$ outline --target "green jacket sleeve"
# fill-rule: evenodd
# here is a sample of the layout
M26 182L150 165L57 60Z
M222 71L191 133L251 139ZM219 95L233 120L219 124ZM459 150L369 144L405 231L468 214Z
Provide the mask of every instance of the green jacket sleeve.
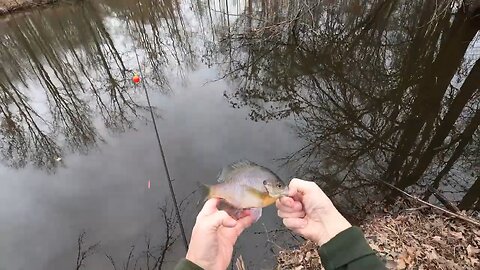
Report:
M319 252L322 263L326 270L355 270L366 269L373 270L386 269L385 265L380 260L368 244L360 228L356 227L351 227L337 235L329 241L320 247Z
M175 270L203 270L203 268L202 268L190 261L184 258L185 259L180 260L178 264L176 265Z

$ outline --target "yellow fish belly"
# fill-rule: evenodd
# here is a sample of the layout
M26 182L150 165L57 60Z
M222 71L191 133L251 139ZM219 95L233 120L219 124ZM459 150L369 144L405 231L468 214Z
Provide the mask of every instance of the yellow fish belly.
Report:
M238 208L260 208L265 207L274 203L276 198L272 197L266 192L261 192L255 189L248 187L238 187L227 185L221 185L210 186L209 198L215 197L224 199L232 205Z

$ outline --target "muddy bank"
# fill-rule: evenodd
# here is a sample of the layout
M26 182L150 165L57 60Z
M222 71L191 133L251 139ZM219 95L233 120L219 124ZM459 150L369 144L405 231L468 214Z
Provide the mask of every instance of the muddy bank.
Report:
M28 9L35 7L42 6L53 3L59 1L57 0L0 0L0 15L2 15Z

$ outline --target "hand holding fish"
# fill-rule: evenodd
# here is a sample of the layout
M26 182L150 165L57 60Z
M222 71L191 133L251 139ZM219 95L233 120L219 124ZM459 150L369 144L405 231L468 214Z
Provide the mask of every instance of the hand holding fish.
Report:
M215 270L219 269L223 270L227 268L231 259L234 245L239 235L254 222L254 218L249 214L248 210L244 212L240 218L236 220L231 217L224 211L218 211L217 206L219 199L214 198L207 201L198 215L193 229L190 243L186 259L207 270Z
M340 214L331 201L320 188L320 187L313 182L306 181L294 178L289 185L289 192L288 196L279 198L276 202L279 217L281 217L285 226L295 232L321 245L327 242L339 233L351 227L351 224Z

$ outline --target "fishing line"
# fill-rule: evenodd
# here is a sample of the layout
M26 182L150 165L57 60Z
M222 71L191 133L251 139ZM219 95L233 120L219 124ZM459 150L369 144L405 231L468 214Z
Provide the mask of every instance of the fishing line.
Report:
M172 182L168 168L165 155L159 133L156 123L148 92L147 88L145 85L144 78L138 55L136 50L136 46L133 45L134 50L139 71L140 75L140 80L146 96L147 102L149 109L155 132L163 163L165 170L166 177L168 181L170 191L173 201L177 218L181 232L185 249L187 252L188 248L188 243L185 232L181 217L180 211L177 202ZM127 23L127 28L130 29L128 22Z

